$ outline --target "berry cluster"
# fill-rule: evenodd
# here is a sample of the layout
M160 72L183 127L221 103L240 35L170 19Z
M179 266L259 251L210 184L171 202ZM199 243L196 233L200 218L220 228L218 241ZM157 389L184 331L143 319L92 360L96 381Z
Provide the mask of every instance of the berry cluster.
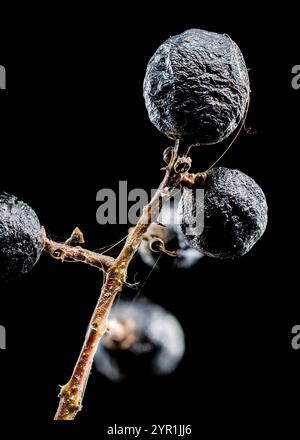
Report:
M0 193L0 276L7 279L25 274L36 264L43 250L57 260L77 261L101 268L106 274L99 301L93 314L84 344L70 381L61 388L59 407L55 418L61 420L72 420L80 408L86 383L97 345L106 331L106 319L115 298L126 280L128 266L138 248L145 262L153 264L153 254L161 252L174 256L174 267L186 268L197 261L204 255L223 259L239 257L247 253L264 233L267 223L267 203L263 191L252 178L237 170L218 167L194 174L190 173L191 160L188 156L191 146L216 144L229 137L244 121L248 106L250 89L248 73L243 56L237 45L228 36L196 29L192 29L170 38L159 47L149 62L144 81L144 97L150 120L163 134L175 140L175 147L165 150L166 174L158 190L144 211L138 223L130 232L121 252L116 259L87 250L78 245L84 242L81 231L75 229L70 239L63 243L55 243L47 238L34 211L25 203L6 193ZM112 310L109 334L105 336L97 352L95 360L97 369L113 380L118 380L143 366L143 370L155 374L167 374L174 370L184 354L184 338L182 330L175 318L158 306L148 303L120 303ZM151 209L158 211L159 197L169 197L171 190L178 188L179 184L185 185L178 208L179 228L172 225L151 224ZM198 198L194 196L197 188L204 189L204 197ZM196 221L198 228L191 228Z
M165 41L157 50L149 62L144 81L144 97L150 120L162 133L189 146L193 145L216 144L229 137L244 119L248 104L250 88L247 68L242 54L238 46L228 36L197 29L190 29ZM204 199L195 197L192 191L184 189L179 207L179 222L188 244L205 255L221 258L233 258L241 256L248 252L265 231L267 223L267 203L263 192L253 179L239 171L223 168L214 168L206 173L206 178L197 185L204 189ZM183 173L189 170L191 160L187 157L180 157L175 167L175 172ZM198 223L198 233L191 233L190 228L194 222ZM164 160L169 161L170 152L168 148L164 154Z

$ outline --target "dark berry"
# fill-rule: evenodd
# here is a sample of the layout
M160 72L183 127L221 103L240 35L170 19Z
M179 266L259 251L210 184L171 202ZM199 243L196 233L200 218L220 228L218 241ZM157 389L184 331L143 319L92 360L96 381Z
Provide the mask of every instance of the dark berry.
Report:
M144 300L132 302L122 300L114 306L110 316L110 329L100 344L96 353L94 361L97 370L112 381L119 381L127 377L138 378L153 375L166 375L174 371L184 355L185 348L184 335L182 328L176 318L159 306Z
M157 50L149 62L144 81L144 97L150 120L161 132L173 139L181 139L196 144L210 144L217 143L228 137L236 128L241 121L245 113L249 94L249 80L248 73L243 56L237 44L225 35L197 29L190 29L165 41Z
M41 227L37 216L33 210L25 203L14 196L0 191L0 278L13 278L25 274L30 271L40 257L42 246L42 236Z
M265 196L262 190L252 178L237 170L220 167L211 169L207 174L204 186L204 197L195 194L193 190L185 189L179 205L179 220L182 230L190 244L196 249L208 256L226 259L242 256L249 251L265 231L267 223L267 204Z

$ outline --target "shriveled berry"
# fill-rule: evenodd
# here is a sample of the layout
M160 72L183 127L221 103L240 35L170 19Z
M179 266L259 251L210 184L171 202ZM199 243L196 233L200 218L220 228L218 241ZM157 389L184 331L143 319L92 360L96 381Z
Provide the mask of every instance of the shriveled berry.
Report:
M0 192L0 278L13 278L25 274L30 271L40 257L42 248L42 236L41 227L37 216L33 210L27 204L13 196L4 192Z
M94 359L96 369L110 380L117 381L131 377L136 378L140 377L144 378L150 375L166 375L174 371L184 355L185 348L184 333L179 323L175 317L158 305L142 300L131 302L122 300L118 302L113 308L110 315L110 319L114 324L114 328L103 339L99 346Z
M144 81L144 93L145 103L151 122L163 133L173 139L180 139L197 144L212 144L217 143L228 137L236 128L245 114L249 93L249 77L243 56L238 46L228 36L198 29L190 29L165 41L157 50L149 62Z
M208 171L204 186L204 197L195 196L195 192L189 189L184 190L179 206L179 221L183 232L188 242L196 249L206 255L223 259L239 257L247 253L264 233L267 223L267 204L265 196L262 190L254 180L239 170L217 167Z

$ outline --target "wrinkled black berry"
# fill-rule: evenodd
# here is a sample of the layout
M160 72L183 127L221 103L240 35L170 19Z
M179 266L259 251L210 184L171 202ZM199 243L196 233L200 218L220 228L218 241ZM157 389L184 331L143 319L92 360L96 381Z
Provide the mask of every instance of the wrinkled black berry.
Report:
M144 97L150 120L161 132L173 139L181 139L197 144L210 144L217 143L228 137L236 128L244 116L248 99L249 89L249 80L248 73L243 56L237 44L225 35L197 29L190 29L165 41L157 50L149 62L144 81Z
M42 246L42 240L41 227L37 216L33 210L25 203L14 196L0 191L0 278L13 278L25 274L30 271L40 257Z
M265 196L262 190L252 178L237 170L220 167L211 169L208 173L204 188L204 198L196 195L194 191L186 189L183 193L179 206L179 220L183 232L191 245L206 255L223 259L239 257L247 253L264 233L267 223L267 204ZM195 226L198 232L194 233Z
M94 358L95 365L97 370L109 379L116 382L126 378L143 378L153 375L167 375L174 371L184 355L185 348L184 335L183 331L179 323L175 317L158 305L142 300L131 302L122 300L111 309L110 320L116 319L130 319L135 323L136 329L136 341L127 349L109 349L102 340Z

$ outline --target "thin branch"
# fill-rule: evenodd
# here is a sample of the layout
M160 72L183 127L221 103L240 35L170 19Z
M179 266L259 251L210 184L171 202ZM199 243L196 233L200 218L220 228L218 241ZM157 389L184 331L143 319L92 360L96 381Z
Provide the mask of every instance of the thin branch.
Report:
M144 207L142 215L135 227L131 230L120 254L108 268L99 299L91 319L84 344L72 374L71 378L68 383L61 388L59 406L55 416L55 420L73 420L82 406L82 401L91 368L96 350L101 339L107 329L107 323L109 312L116 296L122 289L123 284L126 283L127 271L129 264L137 250L143 239L143 236L152 222L158 217L160 207L162 202L169 198L173 189L179 185L181 177L175 173L174 168L178 155L179 142L177 140L175 146L172 152L171 159L166 169L164 178L149 204Z
M73 232L70 238L64 243L58 243L47 238L46 233L43 227L44 245L43 251L50 254L51 257L57 260L62 261L68 261L84 263L98 268L99 269L106 271L111 267L115 259L106 255L99 254L95 252L85 249L79 246L74 247L66 243L71 243L78 242L78 240L73 240L77 233L81 237L80 242L84 239L81 232L77 227Z

